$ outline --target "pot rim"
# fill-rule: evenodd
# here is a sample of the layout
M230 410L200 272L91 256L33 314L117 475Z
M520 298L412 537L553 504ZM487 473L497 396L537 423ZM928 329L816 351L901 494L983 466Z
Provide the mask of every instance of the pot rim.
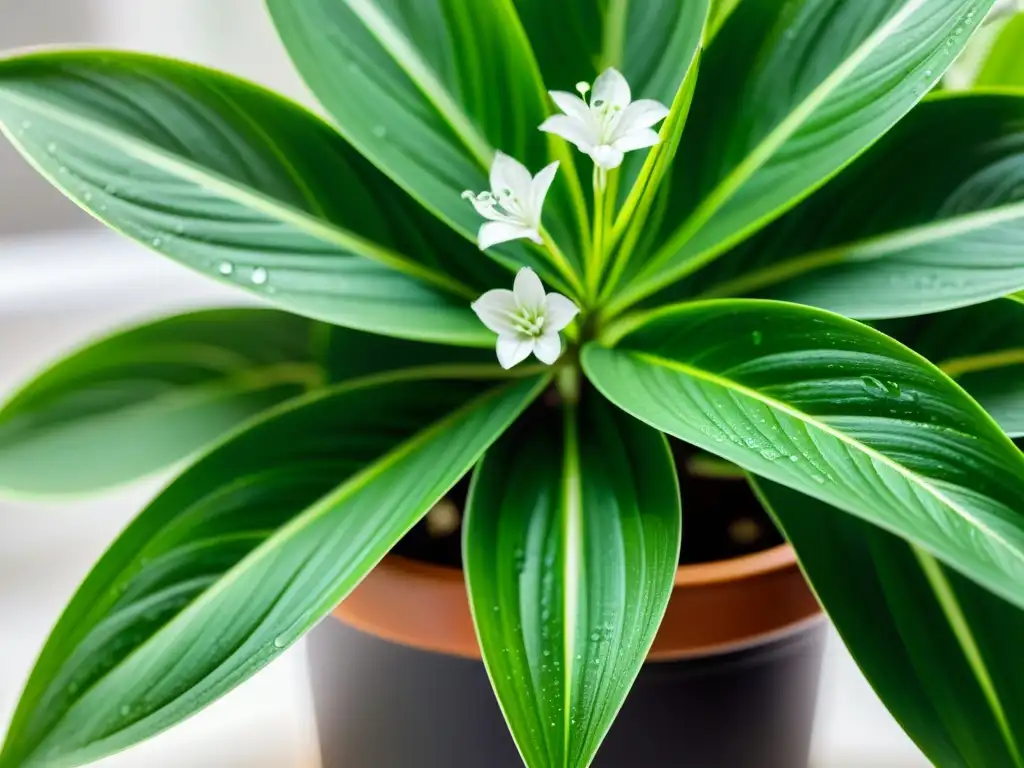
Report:
M819 618L822 612L801 574L793 547L783 544L756 553L707 563L682 565L676 569L672 598L648 658L652 661L683 659L726 652L756 644L798 629ZM480 654L461 568L424 562L389 553L335 611L335 617L360 630L411 647L479 660Z

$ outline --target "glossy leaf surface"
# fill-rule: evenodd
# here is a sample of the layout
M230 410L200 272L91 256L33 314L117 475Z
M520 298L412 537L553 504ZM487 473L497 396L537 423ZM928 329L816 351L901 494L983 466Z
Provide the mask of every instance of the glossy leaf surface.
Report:
M1008 435L1015 438L1024 437L1024 297L1009 297L979 305L941 314L884 323L879 328L903 342L934 362L956 381L983 406Z
M558 430L559 415L553 409L533 414L489 451L474 477L464 539L464 560L475 622L489 676L524 760L530 768L588 767L641 667L667 605L678 561L681 526L678 485L665 438L592 393L578 412L566 411L564 430Z
M760 295L814 305L864 320L930 313L994 299L1024 287L1024 95L967 94L934 97L918 106L873 149L815 195L760 234L660 297L665 302L688 296Z
M252 416L323 381L323 371L313 360L312 335L315 323L280 311L260 309L205 310L164 319L119 333L86 346L38 375L0 408L0 494L68 494L94 491L143 477L189 456Z
M547 380L532 378L501 385L410 373L353 382L287 405L209 453L163 491L117 540L82 585L51 636L25 690L0 759L0 766L79 765L132 745L185 719L257 672L326 615L469 468L536 395Z
M796 550L804 572L854 658L891 713L935 765L980 768L1022 767L1021 740L1024 733L1024 680L1019 662L1019 640L1024 634L1024 612L983 589L904 540L809 497L765 480L754 482L772 515Z
M9 138L45 176L76 202L115 229L201 273L246 289L292 312L382 334L485 347L493 342L467 306L485 288L504 284L507 274L446 228L352 149L324 121L282 98L243 81L192 65L136 54L106 52L68 51L36 53L0 61L0 122Z
M549 112L541 75L511 0L481 3L476 0L429 0L409 3L398 0L268 0L267 4L279 34L301 74L349 142L424 205L474 242L482 219L460 193L490 189L486 176L496 149L514 157L535 173L554 159L563 161L543 218L571 259L578 262L576 248L570 247L579 231L576 220L583 210L582 194L565 145L549 141L537 128ZM519 242L485 252L514 268L527 263L551 281L552 272L542 256Z
M663 238L619 304L635 301L689 273L760 228L829 179L906 114L953 61L992 4L992 0L849 0L772 0L768 2L743 2L731 13L703 57L699 82L674 173Z
M878 331L836 315L792 304L747 300L698 302L652 314L610 349L591 344L584 349L583 364L592 382L613 402L649 424L729 460L752 472L827 502L911 540L1017 605L1024 605L1024 456L975 402L930 363Z

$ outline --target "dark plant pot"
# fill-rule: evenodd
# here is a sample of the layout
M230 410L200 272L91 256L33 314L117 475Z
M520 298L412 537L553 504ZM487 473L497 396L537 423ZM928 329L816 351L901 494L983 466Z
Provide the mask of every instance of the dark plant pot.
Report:
M652 658L645 667L593 765L599 768L803 768L807 763L826 625L818 615L787 549L780 546L773 565L767 555L681 570L672 602L682 609L675 615L671 606ZM472 658L475 643L457 571L453 576L420 564L391 559L338 610L345 621L372 631L373 635L330 618L309 635L311 674L324 768L521 768L522 764L495 700L481 661ZM701 613L702 602L718 608L716 614ZM693 620L705 629L693 633ZM691 622L676 621L689 613Z
M595 761L596 768L798 768L807 765L816 692L824 638L824 622L816 621L784 637L745 650L682 661L649 663L643 671ZM481 662L400 646L329 620L316 629L309 638L312 680L324 768L521 768L522 764L497 705Z

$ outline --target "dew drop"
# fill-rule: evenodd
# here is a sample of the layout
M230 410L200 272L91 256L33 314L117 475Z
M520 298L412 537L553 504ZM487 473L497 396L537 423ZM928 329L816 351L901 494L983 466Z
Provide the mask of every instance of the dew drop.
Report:
M120 708L120 713L122 717L128 717L131 713L131 707L128 705L122 705Z
M53 155L57 153L58 147L56 143L51 142L46 145L47 154Z
M388 132L386 127L383 125L376 125L372 130L374 136L382 139L386 137Z
M826 478L821 475L813 475L812 478L813 481L819 484L823 484L826 482Z
M752 341L755 346L759 346L763 340L763 333L756 330L752 332L751 337Z
M218 271L221 275L226 276L230 276L234 271L234 267L232 263L228 261L222 261L218 266Z
M30 130L32 126L32 122L29 120L24 120L21 125L23 131L27 131Z
M163 243L163 239L159 237L154 237L151 242L153 248L158 249L162 247Z
M261 267L258 267L252 270L251 279L252 283L256 285L264 285L268 282L269 276L267 270Z
M83 200L86 202L90 202L93 198L93 193L90 191L85 191L83 194Z
M789 460L794 463L799 461L800 459L799 455L794 454L789 456Z
M888 394L888 390L885 384L877 378L873 376L862 376L861 380L867 389L874 395L881 395L883 396Z
M760 449L760 453L762 457L770 461L774 461L780 458L781 454L777 451L773 449L769 448Z
M281 649L286 647L287 642L286 637L280 636L275 639L273 643L275 648Z
M60 175L66 175L68 172L68 168L65 166L60 166L58 170Z

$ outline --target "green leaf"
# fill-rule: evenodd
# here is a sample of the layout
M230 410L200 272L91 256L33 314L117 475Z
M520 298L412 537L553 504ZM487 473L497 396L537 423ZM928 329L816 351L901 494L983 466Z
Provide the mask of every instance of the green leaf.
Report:
M472 609L487 670L521 754L529 768L585 768L591 762L643 663L667 606L678 562L681 527L679 488L665 438L609 405L595 393L589 394L578 414L572 406L564 411L564 429L559 429L559 413L548 409L534 414L487 453L472 482L463 551Z
M1024 33L1024 14L1019 14L1006 23L1000 32L975 81L974 86L979 88L990 87L1024 87Z
M667 222L660 246L613 307L618 310L696 270L800 201L845 166L906 114L950 65L992 5L991 0L772 0L765 2L741 2L718 33L703 58L697 90L673 175Z
M735 10L741 0L712 0L711 5L711 14L708 26L708 39L712 39L728 18Z
M687 296L712 297L758 295L814 305L864 320L936 312L984 301L1024 288L1024 266L1020 249L1024 221L1024 95L966 94L936 96L919 105L866 155L820 191L749 242L723 256L682 284L669 288L655 299L666 303Z
M465 345L489 346L494 341L467 306L484 289L506 283L506 273L444 227L352 149L322 120L280 97L238 79L195 66L138 54L67 51L34 53L0 61L0 127L35 167L73 200L108 225L199 272L250 291L292 312L376 333Z
M315 323L280 311L261 309L230 309L193 312L161 320L115 334L85 347L38 375L0 408L0 494L35 495L72 494L99 490L143 477L173 464L205 446L250 417L321 382L324 372L313 362L311 336Z
M338 383L374 374L411 368L465 364L496 367L495 348L483 349L424 343L373 335L336 326L319 326L317 343L320 348L329 383Z
M611 180L619 187L619 209L614 221L612 242L624 237L605 285L605 295L613 292L642 240L657 229L661 222L658 216L651 222L652 209L663 215L666 209L655 204L666 192L662 183L676 156L686 123L698 79L699 61L709 22L710 6L708 0L696 0L681 4L673 2L674 14L658 17L647 13L648 4L633 3L629 6L632 13L640 15L625 33L638 50L627 49L632 58L624 62L628 81L635 82L629 75L640 75L640 68L633 63L643 54L672 67L665 76L658 77L648 89L671 109L660 129L661 143L646 153L628 153L621 169ZM649 28L653 24L663 30L660 34L671 33L664 46L652 47L650 43L660 38ZM650 98L645 92L633 90L639 97Z
M486 174L497 148L523 162L534 173L553 159L562 161L543 219L573 263L579 266L578 239L586 215L579 180L566 147L536 130L548 112L544 84L511 0L429 0L420 3L397 0L266 0L276 28L300 73L351 144L420 202L466 237L474 240L482 219L461 196L462 191L490 189ZM519 242L485 252L514 269L524 264L532 265L551 283L564 287L543 257Z
M198 711L268 664L340 602L387 552L474 463L547 383L546 376L493 387L451 377L410 372L354 382L285 405L245 432L232 437L195 464L157 497L105 554L79 590L50 637L25 690L0 759L1 767L80 765L148 738Z
M797 305L757 300L719 300L682 305L641 318L613 350L588 344L582 360L590 379L610 400L647 423L731 461L753 473L806 493L909 539L1018 606L1024 603L1024 456L970 397L926 360L879 332L831 313Z
M1010 437L1024 437L1024 297L1008 297L991 302L950 312L881 324L880 329L932 360L981 404Z
M1024 766L1020 745L1024 730L1024 678L1021 674L1019 639L1024 633L1024 614L900 538L792 490L765 480L754 483L773 518L794 546L808 580L864 674L900 724L935 765L1003 768Z

